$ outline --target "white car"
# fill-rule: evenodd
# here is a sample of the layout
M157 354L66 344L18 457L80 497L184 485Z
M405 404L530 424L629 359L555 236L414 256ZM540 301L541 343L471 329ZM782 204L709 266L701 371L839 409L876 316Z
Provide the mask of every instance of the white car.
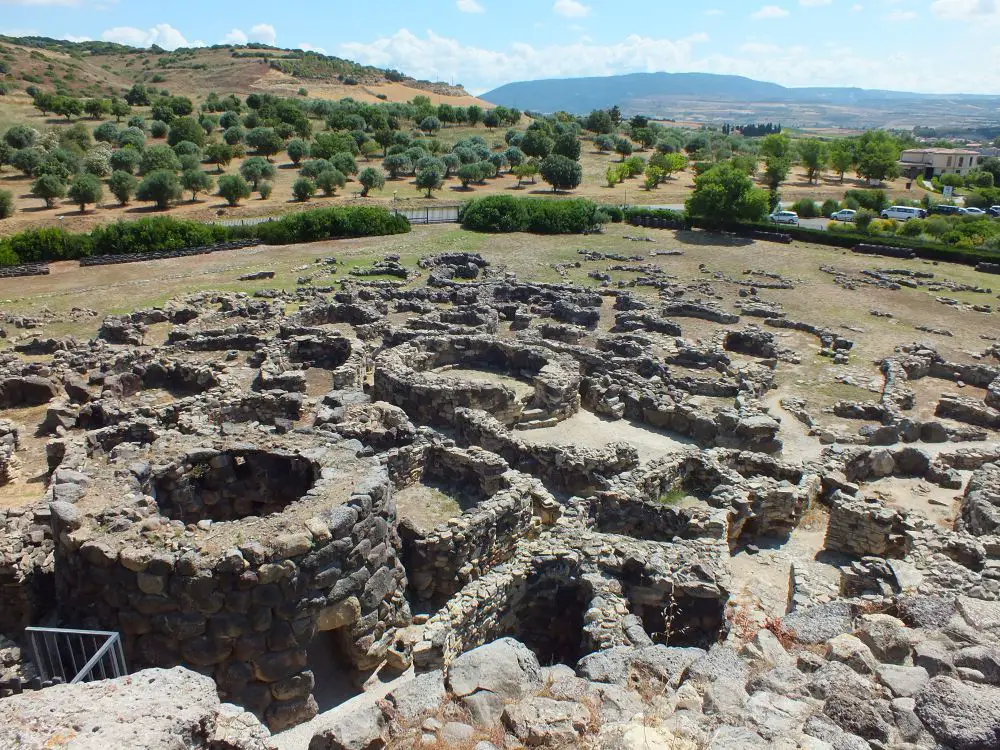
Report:
M768 219L773 223L779 224L799 225L799 218L796 212L788 211L778 211L769 215Z
M829 218L836 221L847 222L855 222L857 213L857 211L850 209L843 209L831 214Z
M965 207L963 215L977 217L982 217L987 215L987 212L979 208L971 207Z
M899 221L906 221L915 218L926 218L926 211L920 208L905 206L891 206L880 213L882 219L893 219Z

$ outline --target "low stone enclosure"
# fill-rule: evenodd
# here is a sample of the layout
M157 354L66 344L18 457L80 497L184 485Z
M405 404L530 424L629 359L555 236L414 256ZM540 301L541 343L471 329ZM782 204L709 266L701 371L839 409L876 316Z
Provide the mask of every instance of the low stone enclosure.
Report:
M569 417L579 409L579 367L570 359L540 348L489 337L438 337L430 336L417 339L386 351L376 361L373 398L401 407L419 423L437 425L454 423L457 408L470 408L487 412L508 426L523 421L553 423ZM463 379L446 378L441 369L463 367L512 375L530 383L534 391L529 399L521 398L507 385Z
M746 291L727 307L704 276L685 285L649 264L638 267L642 284L595 288L522 282L496 272L478 256L450 253L423 261L427 283L345 280L326 290L304 283L294 292L266 290L255 296L206 292L103 321L94 341L31 335L0 356L0 476L0 528L0 634L24 644L23 628L39 624L120 631L129 669L187 667L212 679L220 698L251 711L275 733L296 726L359 691L372 675L445 675L463 654L509 636L522 642L540 664L588 668L625 652L689 654L729 647L753 621L785 645L815 609L841 604L857 614L896 612L898 598L911 592L1000 602L1000 465L996 349L969 363L953 362L926 345L903 346L868 369L885 387L869 401L837 401L830 414L867 423L856 433L808 430L798 411L777 409L783 367L798 367L809 355L787 346L805 332L832 368L850 363L855 343L829 327L791 320L752 286L788 292L790 280L749 270L745 279L711 278ZM937 398L931 419L915 388L924 377L944 381L965 394ZM740 324L750 309L768 328ZM919 484L928 501L906 495L908 483ZM30 670L31 653L22 649L17 668Z

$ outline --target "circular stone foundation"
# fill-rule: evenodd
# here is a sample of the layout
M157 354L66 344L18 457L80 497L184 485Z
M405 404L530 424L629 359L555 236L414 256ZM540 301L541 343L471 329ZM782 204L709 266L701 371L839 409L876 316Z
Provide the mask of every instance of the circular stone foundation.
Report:
M468 408L486 411L502 423L512 425L524 419L550 419L559 422L580 410L580 366L571 358L560 355L544 348L490 336L428 336L420 337L385 352L375 360L374 398L399 406L417 423L434 425L453 424L457 408ZM535 391L527 404L509 385L481 379L456 378L432 372L441 368L459 368L495 372L531 384Z
M213 677L223 700L251 709L275 732L308 720L318 711L315 695L327 695L344 677L310 661L315 641L338 662L360 671L377 667L395 647L397 629L411 624L394 505L387 471L372 459L358 458L354 448L295 434L278 435L244 427L221 439L168 433L148 445L120 442L108 453L88 452L84 441L69 443L54 477L74 478L85 491L74 504L58 501L51 504L56 550L56 596L63 625L120 631L129 668L186 666Z
M318 468L310 461L299 455L244 449L221 452L201 460L179 462L156 473L153 478L153 494L162 515L188 524L206 520L218 522L279 513L289 504L305 496L318 478Z

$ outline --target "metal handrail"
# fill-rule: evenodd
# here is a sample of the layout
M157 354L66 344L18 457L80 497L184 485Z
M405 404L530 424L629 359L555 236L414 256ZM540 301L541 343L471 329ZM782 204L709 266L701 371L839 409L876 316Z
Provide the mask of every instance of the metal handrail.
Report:
M35 663L44 679L59 680L73 684L92 680L120 677L128 673L119 633L112 631L34 627L28 627L25 632L30 638ZM83 664L78 663L78 655Z

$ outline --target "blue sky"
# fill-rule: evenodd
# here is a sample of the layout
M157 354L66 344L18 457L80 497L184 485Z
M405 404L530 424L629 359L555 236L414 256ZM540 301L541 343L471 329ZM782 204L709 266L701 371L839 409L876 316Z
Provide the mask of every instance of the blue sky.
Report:
M109 40L141 46L155 43L165 48L227 42L261 41L284 47L315 49L383 67L394 67L417 77L461 83L476 94L512 80L659 71L694 71L737 74L794 86L835 85L931 92L1000 93L1000 0L701 0L697 2L669 0L407 0L288 2L196 0L0 0L0 33Z

